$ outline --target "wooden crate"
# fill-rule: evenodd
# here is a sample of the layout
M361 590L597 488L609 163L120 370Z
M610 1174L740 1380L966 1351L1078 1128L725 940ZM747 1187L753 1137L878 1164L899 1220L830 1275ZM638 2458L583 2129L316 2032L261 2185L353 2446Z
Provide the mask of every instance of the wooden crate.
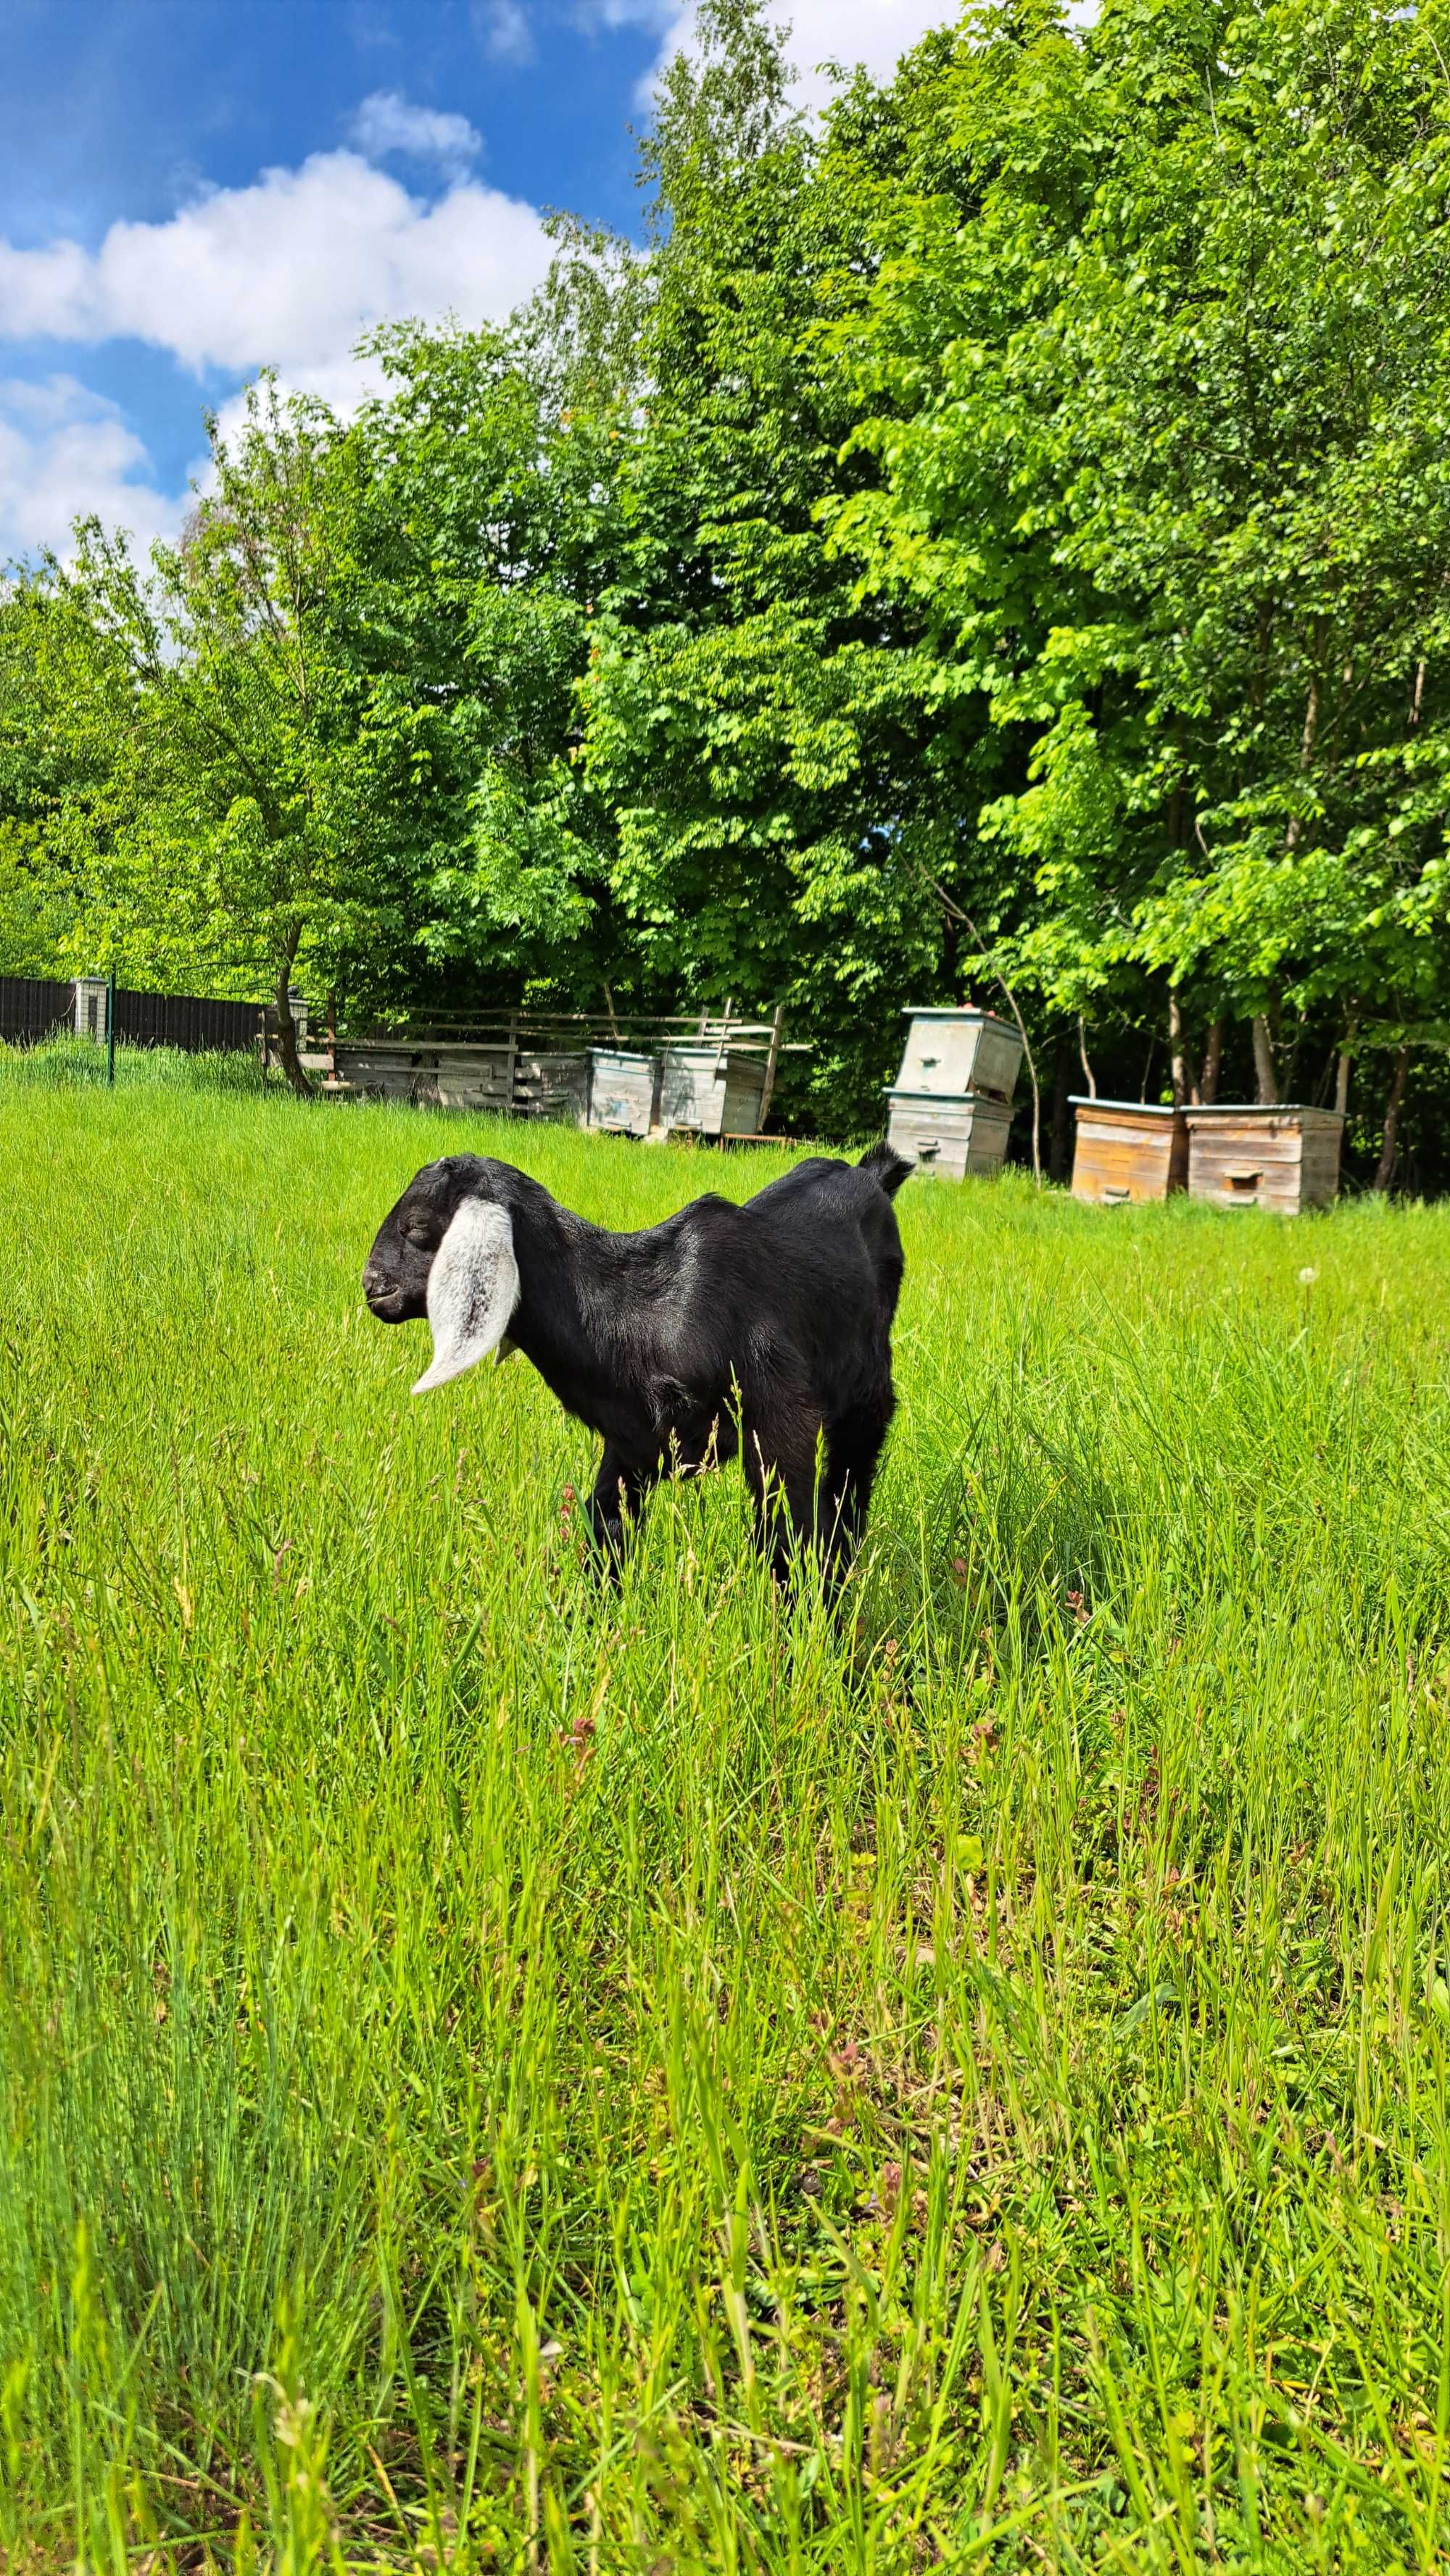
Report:
M1010 1104L985 1095L970 1093L956 1097L905 1090L898 1086L889 1090L888 1143L922 1172L959 1181L969 1176L993 1176L1000 1170L1012 1117Z
M584 1125L587 1113L589 1074L588 1052L537 1054L504 1045L426 1044L377 1040L338 1043L334 1049L335 1085L358 1096Z
M985 1010L952 1008L909 1011L907 1044L895 1089L902 1093L957 1097L986 1094L1011 1101L1024 1049L1018 1029Z
M1258 1206L1289 1214L1332 1203L1337 1196L1343 1121L1339 1112L1288 1104L1260 1108L1243 1103L1185 1111L1189 1139L1188 1188L1191 1197L1219 1206Z
M589 1090L589 1060L587 1051L536 1054L519 1052L515 1060L512 1105L514 1115L531 1119L583 1126L587 1123Z
M433 1100L442 1107L480 1109L507 1115L511 1104L509 1052L507 1048L440 1044L434 1052Z
M334 1049L335 1079L361 1097L407 1101L428 1100L436 1096L436 1051L398 1043L378 1042L338 1043Z
M658 1121L665 1128L708 1137L752 1135L760 1131L767 1068L765 1058L709 1044L666 1045L662 1055Z
M1187 1187L1189 1140L1184 1111L1153 1104L1120 1102L1072 1096L1076 1127L1071 1190L1076 1199L1100 1205L1160 1200Z
M659 1058L652 1054L597 1047L589 1049L590 1069L588 1125L593 1130L645 1138L654 1122L661 1073Z

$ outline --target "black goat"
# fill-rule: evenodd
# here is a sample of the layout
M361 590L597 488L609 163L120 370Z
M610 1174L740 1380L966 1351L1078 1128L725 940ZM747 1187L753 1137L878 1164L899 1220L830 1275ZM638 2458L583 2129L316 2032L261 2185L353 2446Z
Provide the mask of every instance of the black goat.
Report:
M889 1339L904 1267L892 1197L911 1168L883 1144L854 1166L821 1157L805 1161L741 1206L710 1194L644 1232L613 1234L564 1209L539 1183L506 1163L452 1155L422 1169L381 1225L362 1282L372 1314L388 1324L428 1318L434 1354L414 1393L445 1384L491 1352L524 1351L567 1411L601 1434L605 1447L589 1510L594 1537L617 1562L625 1523L661 1475L696 1471L741 1452L762 1538L777 1574L786 1570L793 1546L819 1540L834 1569L862 1535L881 1446L895 1407Z

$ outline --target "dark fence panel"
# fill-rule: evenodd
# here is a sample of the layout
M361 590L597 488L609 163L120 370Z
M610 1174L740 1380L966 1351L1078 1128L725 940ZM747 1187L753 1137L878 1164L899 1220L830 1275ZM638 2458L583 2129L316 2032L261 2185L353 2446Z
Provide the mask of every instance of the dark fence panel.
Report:
M257 1044L260 1007L255 1003L186 996L162 995L118 989L115 995L115 1032L119 1043L135 1046L170 1046L188 1052L248 1050ZM34 1043L75 1025L75 986L66 982L0 977L0 1041ZM81 1030L103 1043L106 1035L106 993L96 981L86 998L90 1024Z
M68 982L0 977L0 1042L38 1042L59 1029L73 1025L74 987Z
M189 1052L246 1050L256 1044L259 1026L258 1005L253 1003L116 990L115 1023L117 1042L134 1046L168 1046Z

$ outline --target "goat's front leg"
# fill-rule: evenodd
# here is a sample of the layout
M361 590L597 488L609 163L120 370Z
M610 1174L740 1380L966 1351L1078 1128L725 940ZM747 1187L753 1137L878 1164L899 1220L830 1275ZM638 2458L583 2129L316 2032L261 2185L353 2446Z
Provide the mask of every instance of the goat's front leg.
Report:
M658 1471L629 1463L618 1449L607 1441L587 1511L592 1538L613 1578L618 1578L625 1542L625 1516L637 1518L641 1504L656 1481Z
M742 1440L742 1465L756 1508L757 1533L778 1582L786 1579L802 1551L815 1543L819 1532L817 1507L819 1416L803 1411L773 1422L768 1433L761 1424L746 1423Z

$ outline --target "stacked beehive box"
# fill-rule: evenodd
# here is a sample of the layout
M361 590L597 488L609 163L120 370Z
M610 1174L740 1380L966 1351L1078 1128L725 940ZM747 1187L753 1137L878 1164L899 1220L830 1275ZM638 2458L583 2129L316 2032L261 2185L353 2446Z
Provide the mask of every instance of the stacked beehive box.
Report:
M888 1140L895 1150L922 1170L955 1179L996 1174L1005 1152L1023 1043L1018 1030L989 1012L965 1008L911 1011L907 1042L898 1081L888 1088Z
M1183 1111L1155 1104L1112 1101L1077 1096L1071 1101L1077 1120L1071 1194L1080 1200L1107 1205L1161 1199L1186 1187L1188 1167L1188 1132Z

